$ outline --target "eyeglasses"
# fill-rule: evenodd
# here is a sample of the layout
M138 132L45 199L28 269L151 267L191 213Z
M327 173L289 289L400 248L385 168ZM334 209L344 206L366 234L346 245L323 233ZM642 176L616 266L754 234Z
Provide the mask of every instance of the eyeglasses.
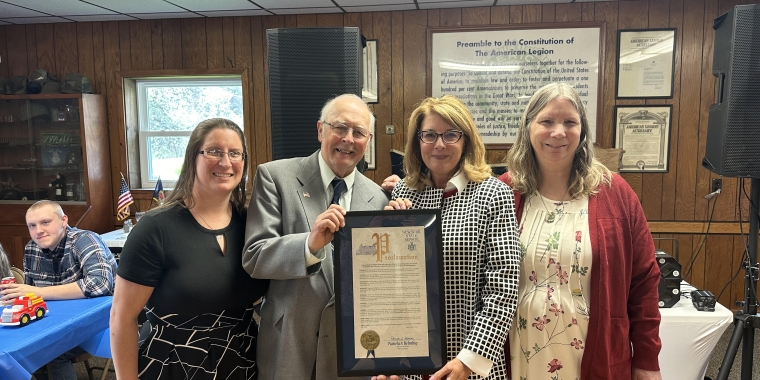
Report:
M217 161L221 160L224 155L228 156L231 162L238 162L242 161L245 157L245 153L238 151L232 151L226 152L219 150L202 150L197 153L202 155L209 160L213 160Z
M352 128L340 123L332 123L324 121L322 122L328 125L331 129L332 133L342 138L346 137L351 129L353 139L358 141L362 141L366 140L370 137L370 133L366 130L361 128Z
M421 141L428 144L435 144L440 136L445 144L454 144L458 142L461 138L463 136L463 132L458 130L450 130L442 133L438 133L431 131L422 131L418 133L418 135Z

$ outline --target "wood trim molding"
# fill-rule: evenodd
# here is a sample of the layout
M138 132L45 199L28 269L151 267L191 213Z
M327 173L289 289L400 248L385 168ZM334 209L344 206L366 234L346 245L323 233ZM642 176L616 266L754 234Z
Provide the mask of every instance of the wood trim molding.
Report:
M708 222L691 222L687 221L667 222L650 221L648 224L652 234L660 233L667 234L704 234L707 230ZM747 234L749 231L749 223L745 222L741 223L737 222L711 222L709 229L709 234L728 234L732 235Z

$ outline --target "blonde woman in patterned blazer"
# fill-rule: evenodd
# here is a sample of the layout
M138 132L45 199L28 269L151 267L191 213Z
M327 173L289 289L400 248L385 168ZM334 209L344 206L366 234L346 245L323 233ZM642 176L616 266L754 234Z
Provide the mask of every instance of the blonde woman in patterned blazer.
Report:
M485 161L485 149L469 110L461 101L452 96L425 99L412 114L408 127L404 168L407 176L394 186L390 205L385 209L442 209L442 216L447 328L448 363L429 378L454 380L473 379L507 379L507 363L503 349L517 303L517 284L519 273L519 247L512 191L508 186L491 176L491 170ZM386 376L378 376L373 379L384 380Z

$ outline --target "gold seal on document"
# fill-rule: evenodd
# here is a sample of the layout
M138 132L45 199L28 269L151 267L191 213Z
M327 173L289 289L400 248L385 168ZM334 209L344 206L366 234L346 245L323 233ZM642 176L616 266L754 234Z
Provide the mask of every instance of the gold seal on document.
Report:
M360 340L362 347L368 350L374 350L379 346L380 340L378 333L372 330L368 330L361 334Z

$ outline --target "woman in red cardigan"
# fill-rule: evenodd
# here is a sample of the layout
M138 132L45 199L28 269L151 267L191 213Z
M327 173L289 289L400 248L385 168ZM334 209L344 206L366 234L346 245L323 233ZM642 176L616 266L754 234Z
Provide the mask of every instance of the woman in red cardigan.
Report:
M522 263L519 290L519 305L510 332L507 350L511 361L511 379L609 379L660 380L658 356L660 350L658 296L659 270L655 260L653 240L637 196L621 177L612 173L594 158L593 144L585 108L577 93L566 83L551 83L538 90L531 99L522 118L516 141L507 156L508 172L499 178L514 189L521 244Z

